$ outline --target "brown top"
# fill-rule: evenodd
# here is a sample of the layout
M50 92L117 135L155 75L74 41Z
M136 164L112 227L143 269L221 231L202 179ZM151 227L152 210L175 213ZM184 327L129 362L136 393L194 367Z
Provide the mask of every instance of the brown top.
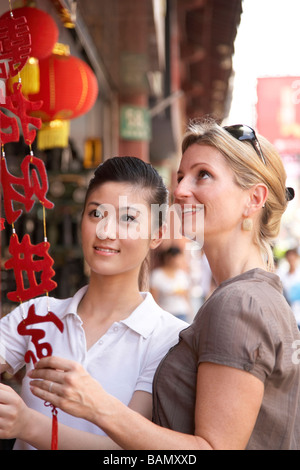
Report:
M246 449L300 449L300 354L296 354L300 346L300 335L292 311L282 295L282 286L278 276L260 269L254 269L222 283L200 309L191 326L181 332L179 343L171 349L158 368L153 383L153 421L162 426L185 433L194 434L194 415L197 369L200 362L212 362L248 371L264 382L265 390L262 405L253 431Z

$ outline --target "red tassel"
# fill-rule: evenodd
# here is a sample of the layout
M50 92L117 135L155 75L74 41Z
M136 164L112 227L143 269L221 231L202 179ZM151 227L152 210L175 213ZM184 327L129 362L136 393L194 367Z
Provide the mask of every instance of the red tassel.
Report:
M52 407L52 435L51 446L51 450L58 450L58 426L57 413L57 409L54 407Z
M55 406L48 402L44 402L44 405L47 407L51 407L52 417L52 431L51 446L51 450L58 450L58 423L57 416L58 412Z

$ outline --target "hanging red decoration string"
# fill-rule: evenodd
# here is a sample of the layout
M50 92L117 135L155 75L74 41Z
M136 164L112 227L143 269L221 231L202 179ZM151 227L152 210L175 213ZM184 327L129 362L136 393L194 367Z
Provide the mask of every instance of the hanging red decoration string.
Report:
M22 92L21 75L28 61L29 53L32 53L31 42L31 36L26 17L22 15L24 9L20 9L15 17L12 10L8 13L6 18L0 18L0 77L6 79L10 77L11 86L9 95L2 93L5 91L1 86L0 105L0 128L1 160L1 184L6 220L12 227L12 234L10 238L9 249L11 256L4 265L7 270L13 269L16 282L16 290L6 295L12 301L19 302L22 306L22 302L43 294L47 294L57 286L52 279L55 273L52 268L53 260L48 252L51 245L47 242L46 229L45 208L51 208L55 206L47 199L48 183L46 169L43 161L35 157L31 149L31 145L36 138L36 129L41 128L41 119L28 114L32 111L38 110L41 105L39 101L32 102L26 99ZM15 230L14 223L22 213L22 209L14 210L14 202L21 203L27 212L31 210L37 199L43 208L44 241L36 245L32 244L29 235L25 234L20 243ZM64 324L50 311L45 317L37 315L29 309L27 318L24 317L18 328L19 334L32 335L32 343L36 348L37 358L52 354L52 346L48 343L39 343L45 335L44 330L31 328L28 332L25 326L45 321L54 322L62 333ZM20 125L25 142L30 148L30 154L25 157L21 164L21 170L22 176L14 176L8 171L3 144L19 141L20 136L19 125ZM52 405L52 436L51 449L56 450L58 446L58 433L57 410ZM24 356L25 362L37 360L30 349ZM4 229L5 218L0 217L0 232ZM57 36L51 42L46 53L50 53ZM30 285L25 287L24 278L26 272L26 282ZM36 41L35 44L43 45L43 41ZM10 111L9 116L2 110ZM42 38L49 37L42 34Z
M38 133L38 147L42 149L68 145L68 133L62 133L61 128L55 126L59 123L68 128L69 121L89 111L95 102L98 92L98 84L95 76L87 64L78 58L71 56L61 44L52 51L58 36L58 31L51 17L47 13L32 7L24 7L6 13L0 19L0 78L9 78L9 94L5 97L0 94L0 106L12 112L14 117L8 116L0 110L0 142L2 150L1 167L1 181L6 220L12 227L12 234L10 238L9 251L12 257L5 262L5 269L13 269L16 282L16 290L7 294L10 300L22 303L39 295L47 294L57 286L52 279L55 273L52 268L53 260L48 252L51 245L47 242L45 210L54 206L47 198L48 184L45 166L42 161L34 156L31 150L31 146L36 136L36 130L29 127L31 125L38 129L42 128ZM45 337L45 330L31 327L36 323L52 321L63 333L63 323L48 309L48 315L43 316L35 314L34 307L30 307L28 314L18 326L19 335L32 335L31 343L36 347L36 357L31 349L25 353L25 362L35 361L41 357L52 354L51 344L39 341ZM27 212L31 210L37 199L43 208L44 241L36 245L32 244L27 233L20 242L15 230L14 223L22 213L22 209L14 209L14 202L21 203ZM5 143L19 140L19 131L16 116L20 121L25 143L30 146L30 151L21 164L22 176L13 176L8 170L4 150ZM44 403L52 409L52 433L51 450L58 450L58 431L57 410L52 404ZM40 73L40 87L32 87L35 83L32 70ZM31 68L30 58L36 65L39 58L39 68ZM25 287L23 275L26 274L29 287ZM2 231L4 224L4 219L0 218L0 226ZM53 141L53 128L58 130ZM30 95L30 101L24 97L24 93ZM41 273L38 280L35 273ZM21 187L23 192L19 191L17 187ZM44 30L41 35L41 24Z

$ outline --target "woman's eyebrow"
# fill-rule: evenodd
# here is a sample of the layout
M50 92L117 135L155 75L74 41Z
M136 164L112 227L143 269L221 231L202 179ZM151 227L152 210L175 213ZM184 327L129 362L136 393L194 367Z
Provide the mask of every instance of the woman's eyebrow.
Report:
M135 211L139 214L141 213L141 209L136 207L132 205L133 206L127 206L119 207L119 210L122 211L134 210ZM95 207L103 206L105 209L105 203L102 203L94 201L90 201L87 205L87 207L90 206L97 206Z
M92 205L99 206L102 204L97 202L92 201L87 204L88 206Z
M191 170L198 166L205 164L205 162L198 162L194 164L190 167L190 171ZM180 174L184 172L179 169L177 173L177 174L181 173Z
M133 210L139 213L141 212L139 208L137 208L134 206L123 206L125 207L120 207L120 210L126 210L124 211Z
M200 162L193 164L189 169L189 170L193 170L195 167L203 165L210 166L212 166L208 164L210 163L204 162ZM177 172L177 175L185 173L179 169Z

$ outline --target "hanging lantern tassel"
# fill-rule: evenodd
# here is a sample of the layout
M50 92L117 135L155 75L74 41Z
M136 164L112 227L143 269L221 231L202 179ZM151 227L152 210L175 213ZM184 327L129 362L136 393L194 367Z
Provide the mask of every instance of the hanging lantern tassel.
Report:
M57 147L60 148L64 148L68 147L68 143L70 130L70 120L61 120L57 119L52 121L43 123L41 128L38 132L37 139L37 148L40 150L44 150Z

